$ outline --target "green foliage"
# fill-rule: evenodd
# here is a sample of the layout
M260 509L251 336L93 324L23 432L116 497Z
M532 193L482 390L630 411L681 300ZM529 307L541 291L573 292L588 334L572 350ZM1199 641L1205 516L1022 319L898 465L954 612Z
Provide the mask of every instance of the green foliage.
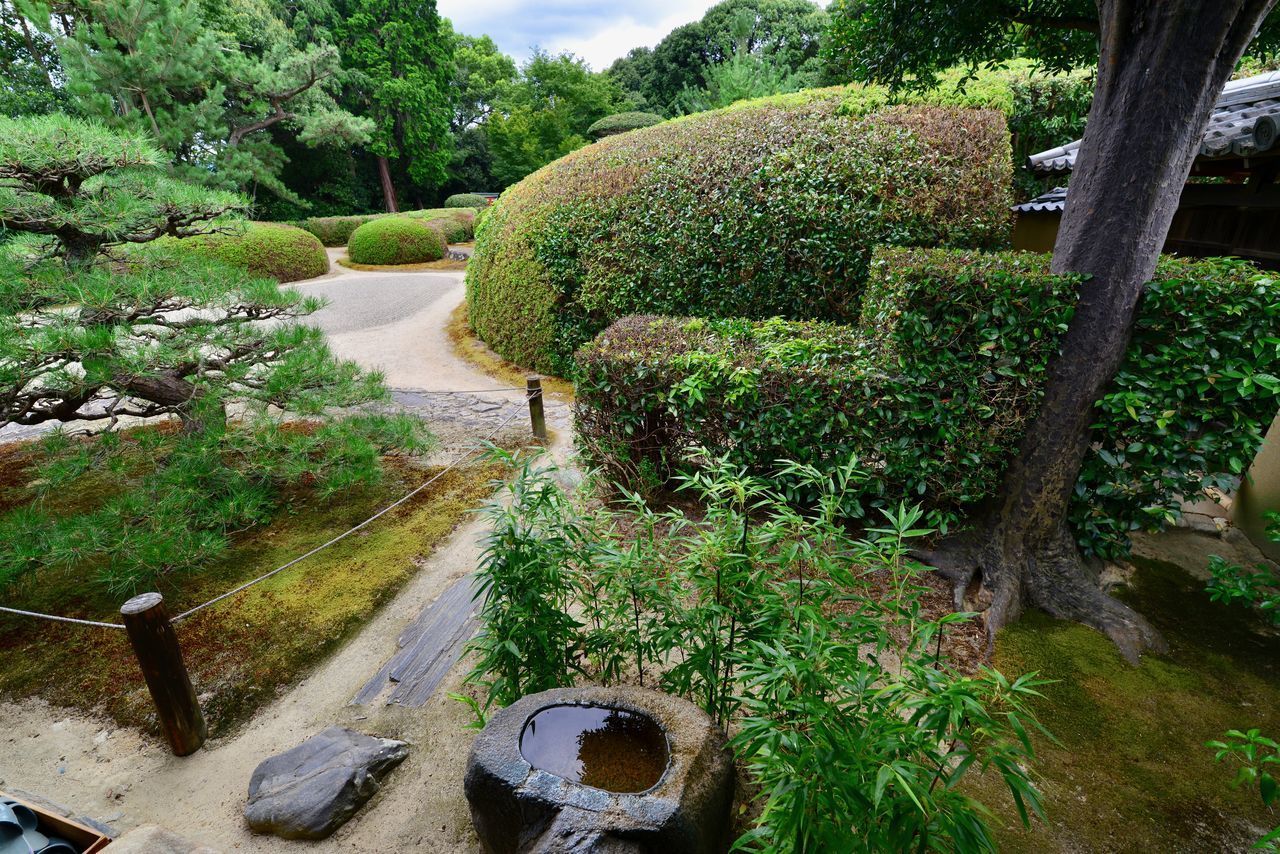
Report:
M855 453L877 476L847 493L847 512L857 515L904 500L923 501L934 525L946 526L963 510L995 494L1026 426L1036 413L1049 361L1074 309L1076 279L1048 274L1048 258L1024 253L988 254L885 248L877 252L858 327L816 323L684 320L637 317L620 320L578 355L578 431L595 457L632 483L645 468L663 478L687 466L699 446L765 474L782 458L822 467ZM1127 358L1097 406L1094 443L1086 455L1069 516L1085 551L1111 555L1126 548L1131 529L1156 529L1176 519L1183 497L1241 473L1258 448L1280 398L1280 310L1276 283L1242 262L1168 260L1147 289ZM785 484L789 496L802 502L814 500L796 484Z
M1027 706L1041 683L1032 674L1011 682L992 670L964 676L937 653L941 632L967 614L932 621L923 614L918 566L905 558L912 540L922 535L919 511L899 507L864 540L854 540L840 520L841 493L867 476L850 461L826 475L811 467L788 465L820 498L814 511L801 514L763 482L718 461L683 485L702 510L696 518L678 510L657 514L636 496L623 493L622 505L581 511L565 496L551 469L524 462L517 467L509 506L497 502L488 512L496 524L485 551L483 629L473 646L480 658L469 679L484 690L478 713L534 690L572 683L578 674L601 684L635 680L692 699L723 725L734 723L732 747L758 792L760 811L736 848L768 852L945 850L995 851L983 806L956 789L970 771L989 770L1005 782L1025 821L1042 809L1028 769L1034 757L1027 731L1039 727Z
M445 244L441 234L424 223L404 216L394 216L375 219L361 225L352 233L348 243L348 255L353 262L364 264L381 265L412 264L438 260L444 256Z
M543 166L587 144L588 129L593 123L625 106L622 94L606 75L593 72L584 61L566 52L555 56L537 50L521 69L519 81L502 89L486 126L488 146L493 158L493 177L503 186L514 183Z
M118 132L93 122L56 115L20 119L0 118L0 229L35 235L46 252L63 257L71 266L89 263L112 246L153 241L162 236L186 236L205 231L209 221L230 212L242 212L246 203L238 196L197 187L170 178L161 170L162 157L144 136Z
M48 512L41 498L0 518L0 585L44 568L75 570L119 592L152 585L165 573L198 569L227 546L227 534L265 521L281 505L288 488L309 480L332 492L377 479L381 454L394 449L417 450L424 446L425 432L415 418L335 414L335 408L354 406L386 396L379 377L333 357L320 330L291 321L316 309L321 304L237 268L165 245L131 253L126 264L83 268L72 275L46 264L26 271L7 265L0 300L0 418L0 425L85 421L101 422L108 432L83 442L55 433L34 478L41 496L86 493L86 503L74 512ZM181 422L181 432L145 431L127 443L114 430L134 419L166 416ZM309 420L304 424L283 424L280 412Z
M471 193L462 193L448 196L443 203L443 207L448 208L469 208L476 209L488 207L490 200L484 196Z
M819 45L827 26L827 14L820 6L807 0L725 0L709 8L700 20L676 28L652 48L636 48L612 65L608 72L638 108L666 115L679 115L678 101L684 92L701 88L712 68L729 62L740 42L748 55L758 58L766 55L782 77L796 77L796 88L818 84L820 74Z
M1214 749L1216 761L1221 762L1229 758L1235 760L1240 766L1233 785L1237 787L1256 783L1263 803L1268 806L1280 801L1280 743L1263 735L1257 728L1246 731L1230 730L1224 736L1225 741L1208 741L1207 746ZM1280 826L1266 834L1253 846L1254 850L1269 852L1280 852Z
M353 89L365 112L374 122L372 153L396 162L404 175L418 186L435 187L444 183L451 156L452 140L450 133L454 36L440 17L434 3L406 2L402 0L354 0L347 4L338 26L342 37L343 56L349 68L359 73L352 78Z
M57 50L52 38L31 25L23 15L23 10L12 0L4 0L0 5L0 64L4 69L4 84L0 89L0 116L18 117L40 115L65 111L67 99L63 89L54 85L54 73L50 70L57 67Z
M266 129L288 129L305 145L364 143L373 125L339 108L331 95L342 64L336 47L326 44L295 45L284 26L264 7L255 15L236 14L247 10L240 4L203 5L197 0L107 0L75 6L70 20L75 28L58 41L68 90L78 111L129 132L150 134L171 159L180 177L236 191L257 183L285 197L290 195L277 176L283 159Z
M445 217L428 220L427 225L439 233L445 244L464 243L473 239L474 235L473 219L461 216L457 217Z
M873 245L884 242L996 247L1007 239L1009 170L1007 137L1002 117L996 112L912 106L854 114L845 107L847 92L837 89L780 96L694 116L610 138L552 164L507 191L485 217L467 275L469 315L477 334L505 358L556 375L571 370L573 351L616 318L631 313L842 319L856 317Z
M347 245L352 234L361 225L386 216L385 214L320 217L309 218L300 222L299 226L316 236L325 247L338 247Z
M598 139L658 124L664 121L663 117L651 113L630 111L604 117L591 125L587 130L587 134L594 139Z
M751 40L756 24L756 15L752 10L743 8L734 16L726 46L730 53L725 59L709 66L703 71L701 87L685 86L673 104L675 111L685 114L726 107L738 101L797 91L807 82L802 75L791 70L784 61L776 58L771 51L752 50Z
M329 271L329 262L323 246L314 234L297 227L276 223L254 223L230 223L217 233L188 238L180 242L180 247L248 270L252 275L270 278L282 283L314 278Z
M1241 567L1215 555L1211 557L1208 569L1212 577L1207 587L1212 601L1225 603L1238 602L1255 607L1275 625L1280 627L1280 579L1272 565L1261 563L1251 568ZM1273 512L1266 514L1268 521L1268 535L1274 541L1280 541L1280 514Z

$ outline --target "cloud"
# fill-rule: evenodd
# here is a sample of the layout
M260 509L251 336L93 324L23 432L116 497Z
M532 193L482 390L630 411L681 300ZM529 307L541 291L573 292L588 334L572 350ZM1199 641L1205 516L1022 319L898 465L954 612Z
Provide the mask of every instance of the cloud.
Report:
M633 47L654 45L676 26L700 19L715 0L621 0L612 3L604 0L438 0L439 14L451 19L457 31L472 35L489 34L505 52L523 61L536 46L554 52L569 51L586 60L597 70L602 70Z

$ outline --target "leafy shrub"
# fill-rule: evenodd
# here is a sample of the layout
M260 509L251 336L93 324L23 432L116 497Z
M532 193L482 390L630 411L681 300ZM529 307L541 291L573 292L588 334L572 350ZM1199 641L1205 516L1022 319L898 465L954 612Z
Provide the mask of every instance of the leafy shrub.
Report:
M221 232L183 239L177 245L182 248L247 270L252 274L274 279L278 282L284 283L317 277L329 271L329 261L324 247L314 234L290 225L279 223L252 222L227 224Z
M444 256L445 244L439 232L429 227L425 223L406 217L388 217L373 220L362 225L353 232L348 242L348 253L351 260L356 263L378 265L390 265L420 263L438 260Z
M1254 728L1247 731L1231 730L1224 734L1224 740L1209 741L1206 745L1215 751L1215 760L1221 762L1229 758L1240 766L1232 786L1257 784L1262 803L1268 807L1280 801L1280 742L1263 735L1260 729ZM1280 825L1267 833L1252 846L1252 850L1267 852L1280 852Z
M652 113L636 111L631 111L607 116L593 123L587 130L587 135L594 139L598 139L656 125L664 121L663 117Z
M443 205L445 208L472 209L480 209L488 207L490 203L490 199L481 195L470 193L461 193L449 196L444 201Z
M1209 570L1211 577L1207 587L1212 601L1225 603L1238 602L1255 607L1275 625L1280 628L1280 575L1272 564L1264 562L1249 568L1234 564L1219 556L1215 555L1210 557ZM1267 513L1267 536L1274 542L1280 542L1280 513L1272 512Z
M314 217L304 220L300 223L301 227L315 235L325 247L339 247L347 245L351 236L358 227L375 219L385 216L385 214L353 216Z
M848 320L856 318L873 245L885 242L985 247L1003 244L1008 235L1010 169L1004 117L991 111L901 105L854 116L844 107L845 91L837 89L774 97L688 117L607 139L552 163L506 191L484 218L467 276L469 315L476 332L505 358L555 374L570 370L574 350L618 317L634 313Z
M463 218L448 217L430 220L426 224L441 234L446 244L465 243L474 238L474 229L471 221Z
M839 518L840 493L868 476L849 462L828 473L793 465L790 471L819 497L816 511L800 513L762 482L718 461L684 484L703 512L693 519L678 510L658 515L632 495L621 509L601 508L585 514L564 494L551 469L522 463L511 485L511 505L495 504L489 511L497 524L488 539L480 577L485 594L481 633L473 644L479 660L469 679L483 688L481 700L468 700L479 713L545 687L572 684L579 673L594 684L638 680L692 700L723 725L735 723L731 747L758 790L758 816L737 847L759 851L995 851L983 806L957 790L968 771L988 770L1004 779L1023 818L1043 811L1029 772L1034 756L1027 730L1039 726L1027 705L1041 683L1032 673L1012 682L991 669L962 675L937 650L944 627L972 616L950 614L935 622L923 614L920 567L905 559L911 540L922 535L918 511L900 507L864 540L854 540Z
M578 354L578 431L592 455L632 482L665 477L688 464L694 448L705 447L757 472L770 472L779 458L827 467L853 453L877 475L849 493L850 513L920 499L942 527L963 507L994 494L1028 422L1036 414L1048 362L1073 311L1076 279L1048 274L1048 257L1022 253L992 254L885 248L877 252L859 327L787 321L697 320L633 317L619 321ZM1129 530L1159 527L1177 518L1182 497L1241 473L1258 448L1280 396L1280 286L1243 262L1164 260L1144 299L1128 356L1099 405L1094 444L1085 458L1070 517L1084 548L1106 554L1125 549ZM801 502L813 499L793 484L788 495Z

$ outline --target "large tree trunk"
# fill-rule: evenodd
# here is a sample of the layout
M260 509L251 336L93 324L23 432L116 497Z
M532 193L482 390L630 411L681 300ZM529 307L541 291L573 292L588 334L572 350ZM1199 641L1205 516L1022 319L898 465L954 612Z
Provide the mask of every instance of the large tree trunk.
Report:
M1042 406L1007 473L1000 502L967 545L940 562L940 568L957 583L957 602L982 611L990 638L1029 602L1058 617L1075 620L1107 633L1132 663L1145 647L1162 648L1160 636L1140 615L1103 593L1085 567L1064 517L1089 442L1094 406L1123 360L1143 287L1152 274L1214 104L1257 27L1276 0L1099 0L1101 49L1096 90L1054 253L1053 270L1089 274L1047 382Z
M383 156L377 156L377 162L380 181L386 209L389 213L398 213L398 206L394 185L391 174L388 159Z

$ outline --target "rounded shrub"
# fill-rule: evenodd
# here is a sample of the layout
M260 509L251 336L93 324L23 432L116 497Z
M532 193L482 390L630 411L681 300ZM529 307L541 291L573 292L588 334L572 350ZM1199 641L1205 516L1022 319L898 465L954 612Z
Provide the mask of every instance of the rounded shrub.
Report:
M850 91L838 88L773 97L679 119L605 139L544 167L509 189L484 216L466 278L470 318L477 334L506 359L549 373L571 372L573 352L619 316L640 313L692 316L850 320L857 317L872 248L883 243L984 248L1001 246L1009 237L1011 169L1009 135L1001 111L923 105L855 108Z
M453 194L446 198L443 204L445 208L475 209L489 207L490 201L487 197L472 193Z
M607 116L593 123L587 130L588 135L597 140L602 138L656 125L665 121L664 117L655 114L646 112L632 111Z
M321 242L314 234L300 228L282 223L250 222L229 224L223 231L179 240L177 245L185 249L247 270L252 273L284 283L313 278L329 271L329 259Z
M387 215L383 214L321 217L314 217L302 221L299 225L316 236L325 247L339 247L347 245L351 235L360 225Z
M447 244L470 242L474 236L473 219L458 217L446 217L427 221L427 225L439 231Z
M430 262L441 259L445 252L445 243L439 232L424 222L406 217L393 216L372 220L358 227L351 235L347 245L349 259L356 263L376 265L392 265Z

